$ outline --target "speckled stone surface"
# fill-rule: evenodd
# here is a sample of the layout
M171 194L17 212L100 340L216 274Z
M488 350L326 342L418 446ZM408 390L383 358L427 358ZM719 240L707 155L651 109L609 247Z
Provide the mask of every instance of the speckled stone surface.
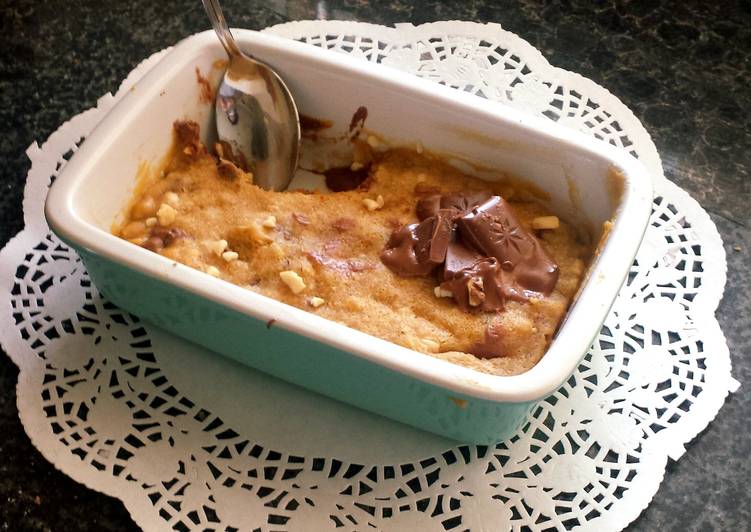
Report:
M751 4L747 0L717 2L636 0L628 2L522 1L511 3L483 0L442 2L425 0L345 1L224 0L225 8L233 25L257 29L289 20L320 17L359 20L382 24L452 20L495 22L527 39L555 65L581 73L611 90L633 110L651 133L662 156L668 177L687 190L709 211L724 240L728 258L728 288L717 313L732 354L735 375L745 386L729 399L716 420L689 446L687 454L677 463L671 463L654 502L629 529L636 530L751 530L751 439L748 428L751 415L751 203L751 61ZM22 228L21 198L28 162L23 151L34 141L42 141L64 121L92 105L105 92L115 90L124 76L143 58L208 25L198 0L168 2L136 1L1 1L0 6L0 183L0 246ZM3 355L0 369L0 530L130 530L136 528L120 502L79 485L53 468L31 444L18 419L15 403L16 367Z

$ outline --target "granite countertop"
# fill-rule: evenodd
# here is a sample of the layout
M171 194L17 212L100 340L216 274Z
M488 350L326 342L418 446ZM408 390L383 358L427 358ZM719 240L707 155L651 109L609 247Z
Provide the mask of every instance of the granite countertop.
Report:
M688 453L677 463L671 463L653 503L629 529L636 530L749 530L751 526L751 438L747 435L751 408L751 266L751 117L750 65L751 35L751 4L746 1L700 2L639 0L610 2L545 1L521 0L512 4L488 0L442 2L431 0L366 0L294 1L224 0L225 8L234 25L255 29L295 19L338 18L385 24L447 20L494 21L532 43L556 66L581 73L609 89L634 111L655 139L667 176L689 192L710 214L724 240L728 259L728 287L717 313L732 354L733 375L746 385L729 398L715 421L688 446ZM23 151L34 141L42 141L64 121L96 103L98 96L116 89L120 81L142 59L192 33L209 28L199 0L166 2L144 0L87 2L17 0L0 4L0 124L4 124L0 145L0 247L22 228L22 191L29 163ZM16 366L4 355L0 359L0 524L1 530L128 530L136 528L121 502L83 487L53 468L31 444L19 421L15 401Z

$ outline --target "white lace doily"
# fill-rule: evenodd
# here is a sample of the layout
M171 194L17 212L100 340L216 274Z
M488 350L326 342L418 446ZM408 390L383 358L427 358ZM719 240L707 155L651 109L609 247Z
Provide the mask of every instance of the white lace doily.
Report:
M25 229L4 248L0 265L0 334L3 346L21 370L17 387L19 415L35 446L57 467L80 483L123 500L136 523L147 530L371 530L562 530L577 527L599 531L624 529L649 503L661 482L668 458L679 459L686 443L706 426L738 384L730 375L730 354L714 314L724 288L726 263L721 240L709 217L692 198L664 178L656 148L638 120L618 99L588 79L550 66L534 47L498 26L453 22L391 28L348 22L297 22L270 28L270 32L386 64L556 120L627 149L645 163L654 178L656 194L651 224L628 280L590 353L564 387L536 406L517 435L494 448L459 445L318 396L249 369L161 331L116 308L97 293L77 256L51 234L41 212L47 188L82 140L125 91L165 52L160 52L135 68L115 96L106 95L96 105L61 126L40 148L35 142L27 151L31 164L24 201Z

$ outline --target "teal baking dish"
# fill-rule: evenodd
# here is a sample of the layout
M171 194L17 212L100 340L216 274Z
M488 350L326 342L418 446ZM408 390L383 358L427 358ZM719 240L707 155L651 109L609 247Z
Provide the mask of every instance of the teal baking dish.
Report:
M364 104L369 109L368 127L396 143L421 143L430 149L476 163L478 168L498 168L547 192L548 209L592 232L612 221L575 300L543 359L531 370L516 376L488 375L401 347L241 288L142 249L109 233L132 193L139 170L144 163L157 164L171 144L171 124L178 119L196 120L204 131L211 131L212 105L203 98L197 76L216 81L219 74L216 64L225 54L211 31L198 34L179 43L121 100L89 136L52 185L44 211L51 229L80 254L96 286L109 300L148 321L238 361L301 386L422 429L465 442L488 444L508 438L518 427L534 402L553 392L569 376L588 349L619 290L641 240L651 210L652 184L643 166L631 156L608 145L542 119L381 66L270 35L236 29L238 41L281 72L304 114L332 120L334 130L346 131L353 110ZM619 194L613 194L613 179L619 182ZM492 179L492 172L478 177Z

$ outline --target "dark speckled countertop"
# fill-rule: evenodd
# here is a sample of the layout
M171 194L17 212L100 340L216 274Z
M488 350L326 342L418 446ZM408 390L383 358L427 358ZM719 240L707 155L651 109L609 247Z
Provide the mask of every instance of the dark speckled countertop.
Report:
M667 176L693 195L710 214L724 240L728 258L728 287L717 313L732 354L733 375L746 385L729 399L715 421L689 445L687 454L677 463L671 463L653 503L630 528L634 530L751 530L751 439L749 435L751 372L751 207L751 4L748 0L707 2L695 0L664 2L644 0L610 2L466 0L458 3L423 0L346 1L224 0L225 8L234 25L256 29L290 20L323 16L385 24L452 20L493 21L528 40L556 66L581 73L609 89L634 111L651 133L663 159ZM42 141L64 121L96 103L98 96L116 89L120 81L144 57L208 26L199 1L48 1L0 1L0 125L0 246L22 228L21 198L29 164L24 152L30 142ZM85 488L54 469L32 446L19 421L15 403L16 366L6 356L0 358L0 529L5 530L127 530L135 528L121 502Z

